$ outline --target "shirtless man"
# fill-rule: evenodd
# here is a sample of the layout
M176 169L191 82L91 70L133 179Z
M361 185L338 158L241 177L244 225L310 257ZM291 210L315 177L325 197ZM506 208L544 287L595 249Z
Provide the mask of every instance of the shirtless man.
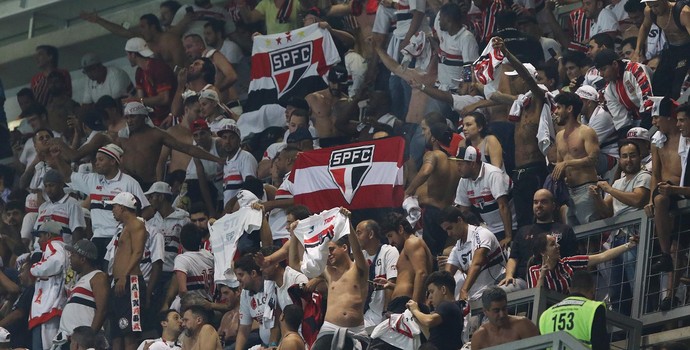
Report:
M216 69L211 60L207 58L199 58L193 60L191 64L186 68L180 69L177 73L177 89L174 95L171 107L171 112L174 116L178 116L184 112L184 106L185 96L193 92L198 94L205 89L210 89L218 93L218 91L214 85L216 74Z
M631 59L638 62L645 57L646 43L650 29L653 23L660 27L663 31L669 46L661 52L661 60L652 78L652 88L656 96L669 96L675 99L679 97L681 86L689 67L686 58L690 56L690 7L684 5L681 10L678 23L675 18L676 9L674 8L677 3L666 0L643 1L647 6L644 11L644 20L639 30L636 49Z
M339 131L335 128L335 119L331 114L332 109L336 102L340 100L347 99L347 87L348 73L344 67L336 65L331 68L328 74L328 80L329 84L328 88L323 90L314 92L306 96L306 100L311 110L311 120L316 129L320 139L320 146L324 148L342 144L346 142Z
M144 299L139 297L146 294L146 286L139 266L144 252L144 246L147 238L147 234L144 222L137 217L137 212L140 208L140 201L132 194L128 192L121 192L110 201L106 201L106 205L112 205L113 216L122 226L122 230L119 236L114 255L112 270L114 287L111 293L110 316L113 350L133 350L137 348L142 330L141 311Z
M237 74L232 65L222 53L214 49L208 50L202 37L197 34L189 34L184 37L183 43L185 52L189 60L195 60L204 57L211 60L216 69L216 77L214 86L219 90L221 103L228 104L230 108L236 107L229 104L236 103L240 93L233 86L237 80ZM241 110L234 113L241 114Z
M369 266L364 256L354 228L351 225L349 234L336 241L330 241L328 245L329 253L325 273L328 285L327 309L321 331L335 331L340 328L347 328L354 333L360 335L367 335L364 326L364 305L367 299ZM347 209L341 208L341 213L350 219L351 213ZM350 250L354 258L353 262L350 257Z
M175 139L182 143L192 145L194 141L192 133L190 129L191 123L195 120L200 118L200 109L198 100L198 96L191 96L184 100L184 114L180 123L167 129L166 132ZM169 146L163 146L158 162L156 173L156 178L160 180L165 180L165 163L170 160L167 170L167 175L177 170L186 170L192 158L190 155L177 150L173 151Z
M182 320L184 329L184 336L182 350L222 350L223 348L221 344L219 335L215 329L210 323L210 311L199 305L195 305L190 307L184 312Z
M110 138L112 140L116 139L119 131L127 126L126 120L124 118L122 104L114 99L110 96L106 95L98 99L95 105L96 110L104 111L103 121L107 127L105 132Z
M388 307L388 311L401 314L405 309L406 302L411 299L422 305L426 302L425 287L426 277L432 272L433 264L431 252L424 241L416 236L414 230L404 216L397 213L392 213L382 222L381 232L385 233L391 245L395 246L400 252L399 258L396 266L398 273L395 283L379 278L373 280L385 288L392 288L393 292Z
M529 319L524 317L508 315L507 310L507 296L505 291L499 287L494 286L486 288L482 295L482 304L484 314L489 322L484 324L472 334L472 350L478 350L540 335L538 329Z
M590 185L595 185L598 179L596 169L599 153L599 143L596 133L591 127L581 124L578 120L583 104L579 96L571 92L563 92L555 97L556 109L554 116L556 124L565 128L556 135L557 161L552 174L553 180L564 180L569 189L570 198L567 214L567 224L573 226L583 224L597 220L601 217L601 213L597 213L595 203L588 190Z
M652 122L662 134L666 136L666 142L652 142L652 177L650 183L651 196L649 204L644 208L647 215L654 218L655 228L662 254L658 262L652 265L650 273L669 272L673 270L673 261L671 255L671 237L674 221L670 214L670 210L673 209L675 202L681 198L672 192L673 186L681 185L681 176L682 166L681 159L678 153L678 147L680 139L680 133L677 127L675 101L666 97L659 101L657 100L652 110Z
M528 69L506 48L502 38L496 37L491 39L493 47L500 50L506 56L518 75L510 74L511 78L510 86L511 94L515 95L531 91L532 95L530 103L523 109L514 129L515 159L515 168L512 175L514 185L513 192L518 228L533 223L533 213L531 209L532 198L535 192L541 188L548 174L548 171L544 157L540 150L537 139L537 134L540 116L546 100L545 92L539 87L535 79L537 73L535 68Z
M122 168L138 180L143 188L149 188L152 183L158 180L156 176L156 168L151 165L156 163L164 145L197 158L209 160L224 164L224 160L190 144L186 144L179 141L160 129L147 125L148 111L146 107L138 102L130 102L125 107L125 116L130 134L127 138L119 137L118 142L126 154L122 159Z
M122 26L109 21L101 17L97 13L81 12L80 17L89 22L97 24L114 34L128 39L139 36L143 38L147 43L150 49L154 52L156 57L162 59L172 68L176 66L185 67L185 62L184 49L180 40L179 33L173 32L163 32L161 25L157 17L152 14L145 14L140 17L139 28L126 29Z
M424 233L423 238L433 255L438 255L446 247L447 235L439 225L441 209L453 204L455 189L460 178L455 163L448 159L449 153L454 155L455 151L447 151L441 143L431 135L430 127L436 119L434 114L430 114L421 121L421 128L427 147L432 149L424 154L422 166L417 174L408 186L405 192L406 197L415 195L421 186L425 184L426 195L418 196L420 205L425 208L423 216L424 224Z

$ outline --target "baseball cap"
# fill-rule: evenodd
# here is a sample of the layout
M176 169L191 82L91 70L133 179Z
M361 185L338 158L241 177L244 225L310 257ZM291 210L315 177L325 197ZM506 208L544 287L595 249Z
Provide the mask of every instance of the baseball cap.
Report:
M132 209L137 209L137 204L136 206L137 201L136 197L132 194L128 192L121 192L113 198L114 199L109 201L105 201L105 204L112 205L118 204L126 207Z
M235 133L241 140L241 133L238 127L237 126L235 121L227 118L225 118L220 120L219 122L220 126L219 124L216 134L220 137L222 133L227 132L227 131Z
M97 153L98 152L100 152L116 160L117 163L120 164L122 155L125 152L120 147L116 145L111 143L98 149Z
M90 110L85 113L82 117L82 122L92 130L97 131L105 131L106 127L101 114L95 110Z
M592 86L588 85L583 85L577 89L575 93L577 95L581 98L593 101L598 101L599 99L599 94L596 89Z
M62 230L62 226L58 223L54 221L50 220L52 221L46 221L42 224L41 224L36 232L37 233L39 233L43 232L52 234L56 235L60 235Z
M166 194L172 194L172 191L170 186L167 182L159 181L152 184L148 191L143 194L148 195L155 193Z
M294 143L299 142L305 140L312 140L314 139L308 129L304 127L299 127L301 128L297 128L294 132L290 133L288 137L286 142L289 143Z
M626 136L627 139L637 139L641 140L650 141L650 137L649 132L647 129L640 127L634 127L629 130Z
M62 174L60 174L57 170L53 169L51 169L44 174L43 181L45 183L49 183L64 184L64 180Z
M329 71L328 76L328 80L330 83L334 83L341 84L347 83L348 79L348 73L345 67L344 67L340 65L333 65Z
M532 64L528 63L523 63L523 65L527 70L532 77L536 78L537 76L537 71L536 69ZM504 74L508 76L517 76L518 74L518 72L514 70L514 71L505 72Z
M151 108L147 107L140 102L130 102L125 105L124 110L124 115L141 115L148 116L149 112L153 111Z
M449 157L449 159L454 160L462 161L477 162L481 162L481 154L479 150L472 146L465 147L459 147L455 157Z
M0 327L0 343L10 343L10 335L9 330L8 332L6 328Z
M154 52L148 47L148 45L144 39L139 37L134 37L129 39L126 43L125 47L125 51L130 52L135 52L145 57L150 58L154 56Z
M311 15L320 18L321 16L321 10L317 7L312 7L308 9L304 15L306 17L307 15Z
M97 248L94 243L87 239L82 239L72 244L74 245L65 245L65 249L70 252L78 254L88 259L92 260L96 260L98 257Z
M209 89L205 89L200 92L199 97L199 98L203 98L211 100L217 103L220 103L219 97L217 92L215 90Z
M594 66L598 69L611 64L615 61L619 60L619 57L614 50L606 48L608 49L604 49L597 54L594 59Z
M650 97L653 103L652 107L651 116L675 117L676 110L678 106L678 102L667 96L665 97Z
M207 122L203 119L198 119L193 121L190 127L191 132L194 133L201 130L210 130L210 128Z
M96 64L100 64L102 62L100 58L94 53L86 53L81 59L81 68L83 69Z

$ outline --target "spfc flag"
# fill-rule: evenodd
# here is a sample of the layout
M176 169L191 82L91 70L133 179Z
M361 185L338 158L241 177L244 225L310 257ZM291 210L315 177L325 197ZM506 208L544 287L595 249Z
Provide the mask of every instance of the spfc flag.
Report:
M401 207L404 195L403 174L404 138L395 137L357 143L300 153L291 172L290 179L293 183L293 192L295 204L303 204L313 212L318 212L335 207L345 207L352 210L375 208Z
M292 96L303 97L312 92L325 89L327 85L325 78L330 66L340 61L337 49L329 32L315 24L288 32L269 35L261 35L254 37L251 64L251 79L247 103L243 107L245 112L257 111L261 106L271 104L284 104Z

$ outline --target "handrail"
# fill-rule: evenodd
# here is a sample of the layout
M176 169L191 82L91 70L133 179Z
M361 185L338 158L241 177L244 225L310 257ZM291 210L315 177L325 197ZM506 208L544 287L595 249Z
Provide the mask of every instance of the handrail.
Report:
M545 349L561 349L566 348L572 350L588 350L587 347L571 335L563 331L557 332L530 338L528 338L513 342L496 346L485 348L488 350L525 350L530 349L534 350Z

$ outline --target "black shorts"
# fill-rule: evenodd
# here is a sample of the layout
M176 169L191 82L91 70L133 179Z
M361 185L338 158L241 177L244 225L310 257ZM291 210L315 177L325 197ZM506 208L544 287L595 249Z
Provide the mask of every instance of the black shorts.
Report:
M115 296L115 286L111 287L110 306L111 335L113 338L122 337L134 333L142 333L142 311L146 293L146 285L143 276L130 275L126 281L124 295L120 296ZM116 283L117 279L112 282Z

